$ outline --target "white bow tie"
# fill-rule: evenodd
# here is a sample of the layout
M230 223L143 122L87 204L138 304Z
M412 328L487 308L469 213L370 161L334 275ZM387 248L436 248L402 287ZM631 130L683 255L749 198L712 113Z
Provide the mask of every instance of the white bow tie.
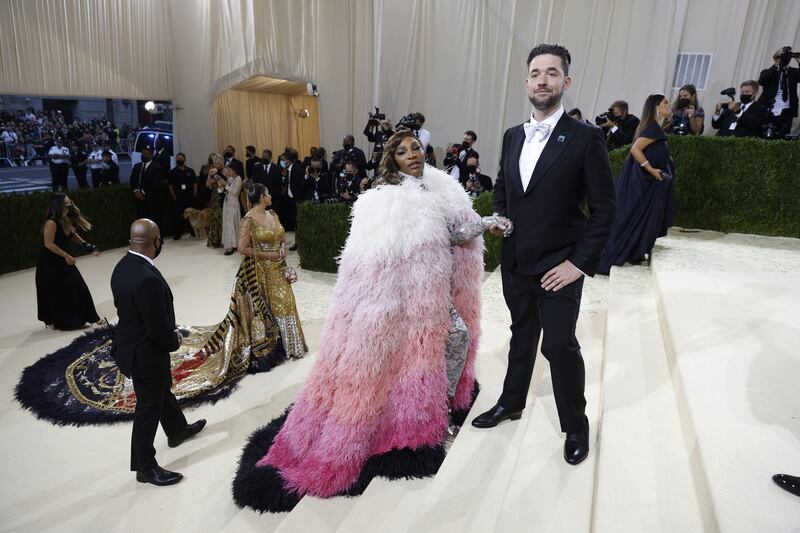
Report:
M529 122L523 123L526 138L526 142L530 142L534 137L537 133L541 133L540 140L544 140L549 136L551 129L551 125L546 123L542 123L534 125Z

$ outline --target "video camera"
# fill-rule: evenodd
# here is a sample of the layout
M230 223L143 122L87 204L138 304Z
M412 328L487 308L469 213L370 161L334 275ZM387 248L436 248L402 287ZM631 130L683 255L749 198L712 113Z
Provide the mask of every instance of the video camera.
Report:
M620 118L619 116L615 115L614 110L613 112L613 107L609 107L607 112L597 116L594 120L597 126L601 126L609 121L616 123Z
M401 118L398 122L396 126L396 131L406 130L410 130L414 132L418 131L420 127L416 120L416 113L409 113Z
M386 119L386 115L384 113L380 113L379 107L375 106L375 113L368 112L369 119L368 120L369 123L377 125L380 121Z
M779 68L783 69L787 68L792 58L799 59L800 61L800 52L793 52L791 46L785 46L781 48L779 56Z

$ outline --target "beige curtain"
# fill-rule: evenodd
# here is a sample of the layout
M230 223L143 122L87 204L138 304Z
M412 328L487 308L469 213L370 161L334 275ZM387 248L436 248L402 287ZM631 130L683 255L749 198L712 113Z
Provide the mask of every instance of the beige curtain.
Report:
M216 149L220 151L229 144L236 148L238 157L243 160L246 145L254 145L259 155L264 148L272 149L275 161L285 147L290 146L298 150L301 156L307 155L311 146L319 146L319 115L316 98L307 96L293 97L288 95L236 90L228 90L216 97L213 108L216 143ZM300 118L297 113L306 108L310 115L306 118Z

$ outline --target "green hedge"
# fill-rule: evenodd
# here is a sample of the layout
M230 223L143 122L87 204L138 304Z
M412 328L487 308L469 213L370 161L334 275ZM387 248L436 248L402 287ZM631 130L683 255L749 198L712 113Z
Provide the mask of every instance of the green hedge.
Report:
M484 235L485 248L484 255L485 270L490 272L495 270L499 266L501 254L502 238L495 236L487 231ZM473 207L478 214L482 216L488 216L492 214L492 193L488 192L480 195L473 201Z
M46 192L0 196L0 227L4 228L5 236L0 241L0 274L35 266L42 246L42 228L49 198L51 193ZM121 185L97 190L87 189L76 190L69 193L70 197L94 226L92 230L82 233L83 237L103 250L128 245L130 223L134 218L134 207L129 187ZM82 255L86 253L78 246L72 246L70 252L74 255Z
M297 226L296 239L300 260L301 267L305 270L328 272L336 272L338 267L336 261L345 243L349 230L350 206L342 203L332 204L322 204L302 203L297 205Z
M708 137L669 137L670 148L676 164L676 224L681 227L776 236L800 237L800 142ZM34 266L42 244L41 229L49 193L0 196L0 222L6 234L0 241L0 274ZM298 209L298 226L297 239L302 269L335 272L336 262L349 230L349 207L342 204L299 204ZM134 217L134 207L128 186L122 185L113 188L75 190L70 195L96 227L84 237L104 249L125 246L128 240L129 226ZM486 233L485 269L492 271L499 263L501 240ZM610 153L613 172L617 176L628 154L628 146ZM475 200L474 207L480 215L491 213L491 193L486 193ZM170 219L165 201L162 234L170 235Z
M721 137L669 136L668 141L675 163L676 223L679 227L773 236L800 237L800 200L797 195L800 188L800 141L768 141L760 139ZM623 147L610 153L614 175L617 177L630 147Z

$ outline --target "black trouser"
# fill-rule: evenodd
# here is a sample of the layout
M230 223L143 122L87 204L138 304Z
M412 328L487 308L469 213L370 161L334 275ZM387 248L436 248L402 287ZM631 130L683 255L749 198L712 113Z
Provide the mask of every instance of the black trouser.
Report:
M295 231L296 229L297 206L296 199L287 196L283 198L283 204L285 221L281 221L286 231Z
M86 178L87 172L86 166L73 165L72 168L79 186L81 188L86 188L89 186Z
M50 166L52 171L51 182L51 187L53 191L60 190L66 191L68 188L68 183L69 165L65 164L54 164Z
M791 133L791 128L793 117L790 109L784 109L780 116L774 116L771 110L769 113L770 119L775 128L774 133L776 137L782 137L790 133Z
M540 333L544 331L541 351L550 364L553 389L562 432L578 432L583 428L586 401L584 396L585 380L585 367L575 332L580 305L583 282L583 277L556 292L544 290L541 286L542 275L524 275L502 270L503 293L512 318L510 348L508 358L509 363L499 404L510 410L520 410L524 408L533 370Z
M92 180L92 187L96 188L101 186L105 184L101 182L101 168L92 168L90 169Z
M179 237L185 232L193 233L189 221L183 217L185 209L192 206L194 202L193 198L191 196L185 197L179 196L174 200L170 199L172 211L172 221L173 235Z
M147 198L144 200L135 199L136 210L138 219L143 218L147 218L153 221L161 228L160 219L161 211L161 204L157 199Z
M144 471L158 466L155 456L154 439L159 423L168 437L177 437L187 428L187 422L175 397L170 390L172 379L170 374L159 376L138 378L134 376L133 385L137 400L133 423L131 447L131 471Z

